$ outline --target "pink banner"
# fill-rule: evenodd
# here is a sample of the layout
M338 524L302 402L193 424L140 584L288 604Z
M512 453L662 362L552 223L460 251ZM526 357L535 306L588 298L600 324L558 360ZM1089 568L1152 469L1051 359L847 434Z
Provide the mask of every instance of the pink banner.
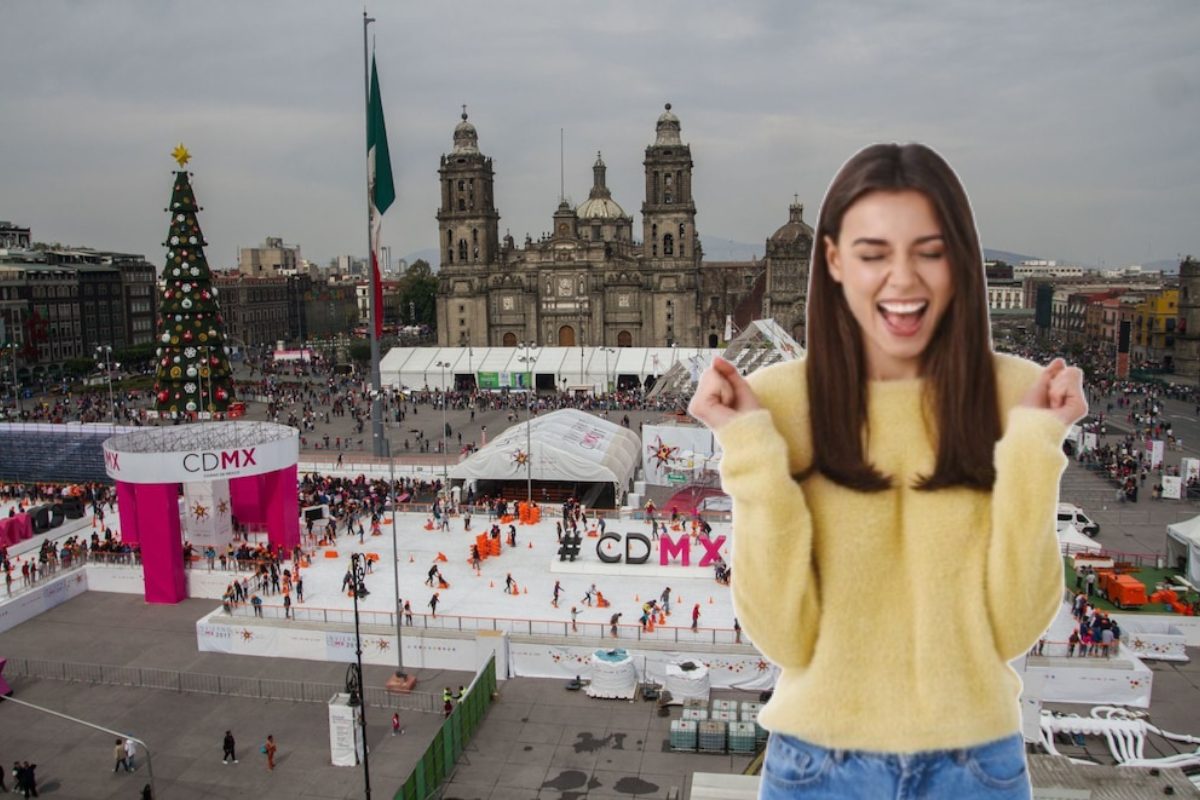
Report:
M136 485L118 481L116 485L120 525L120 538L122 542L134 545L138 544L140 540L138 523Z
M299 511L297 487L297 465L263 475L265 485L261 505L266 511L269 541L272 545L283 548L284 553L290 552L299 542Z
M179 506L179 484L143 484L135 486L137 524L141 539L141 547L146 603L176 604L187 597L183 561Z
M267 514L261 500L264 496L264 485L267 475L256 475L230 479L230 496L232 511L239 523L253 525L261 524L267 522Z

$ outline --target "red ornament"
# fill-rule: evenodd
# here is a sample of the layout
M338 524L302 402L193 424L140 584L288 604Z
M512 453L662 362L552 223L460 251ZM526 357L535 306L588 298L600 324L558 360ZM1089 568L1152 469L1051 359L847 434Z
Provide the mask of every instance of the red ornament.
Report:
M183 332L183 337L184 341L189 342L193 341L193 336L192 331L188 330Z
M228 399L228 393L223 387L218 387L215 391L216 396L219 401L224 401Z
M157 400L161 403L166 403L169 398L169 392L165 390L157 392Z

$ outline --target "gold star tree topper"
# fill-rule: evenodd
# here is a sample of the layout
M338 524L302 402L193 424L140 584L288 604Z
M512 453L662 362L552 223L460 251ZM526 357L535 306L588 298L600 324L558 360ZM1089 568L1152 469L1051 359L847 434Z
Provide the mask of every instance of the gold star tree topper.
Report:
M182 143L179 143L176 148L172 151L172 155L179 165L181 167L185 166L187 162L191 159L191 154Z

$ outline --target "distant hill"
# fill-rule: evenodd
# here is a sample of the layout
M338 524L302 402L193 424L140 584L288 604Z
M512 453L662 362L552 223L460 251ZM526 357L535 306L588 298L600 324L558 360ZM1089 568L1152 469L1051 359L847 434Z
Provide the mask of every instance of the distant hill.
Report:
M1024 261L1035 260L1040 257L1017 254L1012 252L987 248L985 247L983 250L985 260L992 261L1003 261L1011 266L1019 264Z
M403 256L403 259L410 265L419 259L423 259L429 263L434 273L438 271L440 264L440 250L437 248L428 248Z

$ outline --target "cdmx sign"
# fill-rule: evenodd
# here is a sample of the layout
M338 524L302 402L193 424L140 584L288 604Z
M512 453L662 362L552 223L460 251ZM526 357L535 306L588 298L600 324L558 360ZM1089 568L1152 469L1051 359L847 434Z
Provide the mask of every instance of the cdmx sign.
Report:
M194 473L257 466L254 453L257 448L237 449L212 452L187 453L182 460L182 466L186 471Z
M624 549L611 554L606 551L607 542L611 542L620 545L623 536L618 533L606 533L597 540L596 552L599 559L605 563L618 563L623 561L628 564L645 564L649 559L653 550L650 539L646 535L639 533L624 534ZM691 537L682 534L677 541L668 535L662 535L660 542L660 566L668 566L673 557L678 557L682 566L690 566L692 541ZM698 566L704 567L721 560L720 551L726 540L725 534L712 539L700 537L696 540L704 551ZM641 551L635 553L635 545Z

